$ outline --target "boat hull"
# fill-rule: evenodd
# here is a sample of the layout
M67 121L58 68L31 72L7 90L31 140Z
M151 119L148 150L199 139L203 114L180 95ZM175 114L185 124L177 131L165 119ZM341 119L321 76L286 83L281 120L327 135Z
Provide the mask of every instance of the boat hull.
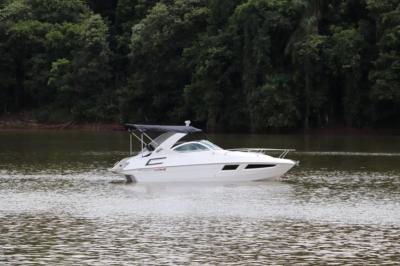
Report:
M236 170L222 170L224 165L225 164L208 164L194 165L157 167L141 169L133 169L121 172L119 173L131 177L137 182L242 182L273 179L281 176L291 169L296 163L290 160L284 160L287 162L276 164L275 166L266 168L246 169L246 164L240 165Z

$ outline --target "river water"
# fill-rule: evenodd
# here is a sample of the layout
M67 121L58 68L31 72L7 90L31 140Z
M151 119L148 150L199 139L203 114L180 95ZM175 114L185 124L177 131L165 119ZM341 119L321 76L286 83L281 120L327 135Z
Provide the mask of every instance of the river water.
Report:
M294 148L298 151L287 157L301 161L300 165L277 181L230 184L124 184L122 178L105 171L117 160L127 155L129 140L124 132L0 131L0 265L294 265L358 265L375 264L398 265L400 261L400 136L313 136L291 135L209 135L210 140L225 148L248 147Z

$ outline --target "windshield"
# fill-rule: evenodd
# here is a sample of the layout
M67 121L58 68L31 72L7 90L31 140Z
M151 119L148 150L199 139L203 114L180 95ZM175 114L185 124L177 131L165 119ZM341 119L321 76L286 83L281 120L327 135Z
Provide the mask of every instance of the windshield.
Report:
M214 144L207 140L202 140L199 142L205 145L211 149L216 150L220 150L223 149L218 146Z
M170 132L166 132L168 133L165 133L159 136L150 142L151 145L156 148L157 147L159 146L165 141L175 134L176 133Z

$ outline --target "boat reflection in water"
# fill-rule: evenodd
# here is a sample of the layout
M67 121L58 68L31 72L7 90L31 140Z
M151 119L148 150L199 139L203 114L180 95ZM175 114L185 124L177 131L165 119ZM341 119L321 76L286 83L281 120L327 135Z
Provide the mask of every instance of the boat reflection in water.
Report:
M114 173L125 175L128 181L145 182L225 182L229 181L238 182L271 179L280 177L296 165L295 161L284 158L291 149L276 149L250 148L227 150L221 148L207 140L189 141L182 143L178 142L189 133L201 132L200 129L190 126L190 121L186 121L186 126L143 125L139 124L129 124L125 125L131 137L137 138L141 144L141 151L135 155L125 158L118 162L109 170ZM282 153L278 158L270 156L264 153L273 151ZM163 133L153 140L147 132ZM132 140L131 142L131 156L132 154Z

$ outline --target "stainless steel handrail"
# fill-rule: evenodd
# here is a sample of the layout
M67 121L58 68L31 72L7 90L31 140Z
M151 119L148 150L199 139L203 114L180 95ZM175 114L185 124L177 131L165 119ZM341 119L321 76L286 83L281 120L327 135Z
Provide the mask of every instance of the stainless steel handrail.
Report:
M267 152L281 152L281 154L279 156L279 158L285 158L288 153L290 152L297 151L294 149L278 149L260 148L237 148L235 149L228 149L228 151L235 151L248 152L261 153L265 154Z

